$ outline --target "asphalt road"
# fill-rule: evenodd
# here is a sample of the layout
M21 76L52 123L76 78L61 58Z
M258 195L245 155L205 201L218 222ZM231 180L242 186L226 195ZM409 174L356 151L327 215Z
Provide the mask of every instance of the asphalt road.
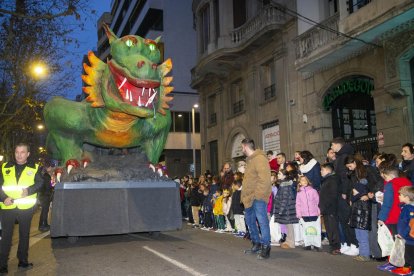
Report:
M230 234L222 234L191 228L184 223L182 231L164 232L157 236L152 236L146 233L91 237L81 237L76 243L72 244L65 238L59 238L51 239L48 233L40 233L37 229L37 218L34 217L31 235L31 245L29 255L30 261L34 263L34 269L24 272L17 271L17 261L15 257L17 238L16 232L9 264L9 275L170 275L267 275L392 275L377 270L376 266L382 263L372 262L360 263L347 256L333 256L324 252L310 252L299 248L287 250L272 246L271 257L267 260L257 260L256 256L243 254L243 250L251 246L248 241L234 237Z

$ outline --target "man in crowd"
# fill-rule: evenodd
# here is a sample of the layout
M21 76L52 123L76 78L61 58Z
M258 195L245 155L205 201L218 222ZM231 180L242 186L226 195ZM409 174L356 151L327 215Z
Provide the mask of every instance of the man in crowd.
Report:
M245 156L247 165L243 181L241 196L241 201L245 208L245 219L249 230L252 243L252 248L245 251L245 253L258 254L258 259L267 259L270 255L270 232L269 223L267 215L267 206L271 191L271 177L270 168L265 153L260 150L256 150L255 145L253 140L246 138L242 140L242 150ZM256 221L256 219L259 225L261 234L259 238L259 230Z
M413 144L409 143L407 143L402 146L402 150L401 155L403 160L400 165L400 170L404 172L413 185L414 185L414 148Z
M8 273L8 259L12 242L13 230L16 219L19 224L19 243L17 252L17 256L19 261L18 266L18 270L33 268L33 264L28 262L29 238L30 230L30 226L37 198L37 192L43 184L43 179L37 165L27 160L30 154L30 149L27 144L21 143L15 147L15 162L7 162L2 165L2 170L0 176L0 195L2 214L1 218L2 228L2 238L0 242L0 273Z
M225 163L222 171L223 174L220 181L221 186L222 190L229 190L231 187L234 180L234 174L231 168L231 167L230 163Z

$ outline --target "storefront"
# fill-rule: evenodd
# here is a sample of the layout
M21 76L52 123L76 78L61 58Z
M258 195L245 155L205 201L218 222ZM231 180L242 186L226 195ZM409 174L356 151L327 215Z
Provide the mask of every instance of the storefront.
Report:
M378 151L377 136L376 117L375 113L374 100L371 93L374 89L374 80L366 76L352 75L341 79L329 88L323 99L323 109L331 111L333 137L343 137L349 143L353 145L356 151L362 154L365 158L370 159Z

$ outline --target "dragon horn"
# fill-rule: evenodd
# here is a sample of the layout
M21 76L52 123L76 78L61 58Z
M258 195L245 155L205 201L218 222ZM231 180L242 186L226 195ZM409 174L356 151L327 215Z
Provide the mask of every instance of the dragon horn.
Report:
M118 39L118 38L109 27L107 24L103 24L103 26L105 30L105 32L108 38L110 45L114 40Z

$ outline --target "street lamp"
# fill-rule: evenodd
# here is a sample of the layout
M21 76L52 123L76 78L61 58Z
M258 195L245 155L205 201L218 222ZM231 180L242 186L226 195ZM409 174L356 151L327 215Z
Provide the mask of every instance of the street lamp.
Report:
M194 104L192 108L192 141L193 159L193 169L194 167L193 173L193 177L196 178L196 157L195 140L195 109L199 107L198 104Z
M44 125L42 124L38 124L37 127L38 130L43 130L44 129Z
M32 75L36 78L42 78L47 76L47 67L44 63L38 62L31 65L31 71Z

